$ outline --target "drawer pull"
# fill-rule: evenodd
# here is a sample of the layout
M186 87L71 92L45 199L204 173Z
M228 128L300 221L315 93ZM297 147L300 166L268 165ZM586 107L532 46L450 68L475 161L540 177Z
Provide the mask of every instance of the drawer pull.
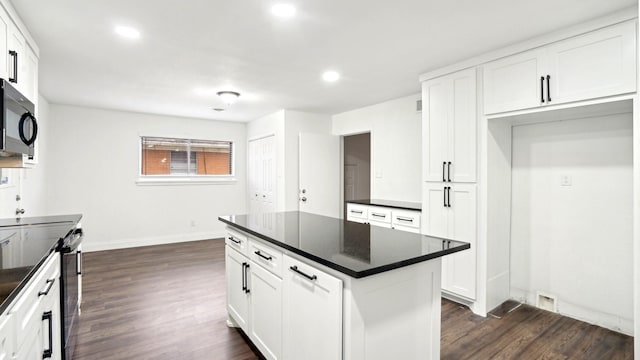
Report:
M383 214L373 213L372 212L372 216L384 218L387 216Z
M235 243L237 244L241 244L241 241L240 240L236 240L233 236L229 236L229 240L230 240Z
M261 253L262 252L258 250L258 251L253 252L260 257L266 260L271 261L272 259L272 257L270 256L266 256Z
M413 223L413 219L404 217L397 216L399 217L396 217L397 220L402 221Z
M290 269L291 270L296 273L312 281L316 280L318 276L314 275L309 275L299 270L298 270L297 266L291 266Z
M55 279L49 279L45 282L47 283L45 290L38 292L38 297L48 295L48 294L53 286Z
M363 212L364 211L358 210L350 210L351 213L362 214Z

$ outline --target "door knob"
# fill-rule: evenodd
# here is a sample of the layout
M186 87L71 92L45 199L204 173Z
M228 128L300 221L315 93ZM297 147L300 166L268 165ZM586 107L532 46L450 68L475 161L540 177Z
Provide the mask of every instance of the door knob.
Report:
M302 197L300 200L303 202L306 202L307 200L307 198L306 197Z
M25 212L25 210L23 209L17 208L16 211L16 215L24 214Z

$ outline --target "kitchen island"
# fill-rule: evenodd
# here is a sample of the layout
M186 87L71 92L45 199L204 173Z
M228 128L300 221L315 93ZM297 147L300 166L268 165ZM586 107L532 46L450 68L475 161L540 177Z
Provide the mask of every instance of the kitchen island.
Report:
M226 254L228 324L242 329L267 359L438 359L440 347L440 288L441 264L440 257L470 248L470 244L295 211L218 217L227 225Z

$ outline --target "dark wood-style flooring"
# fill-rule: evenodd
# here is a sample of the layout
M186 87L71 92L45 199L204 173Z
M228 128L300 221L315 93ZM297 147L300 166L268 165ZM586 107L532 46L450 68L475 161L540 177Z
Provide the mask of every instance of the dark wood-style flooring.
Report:
M241 332L226 326L224 247L223 239L89 253L84 254L84 296L76 356L76 360L175 359L185 360L216 359L259 359L258 353ZM598 327L524 305L500 319L476 316L467 309L447 300L442 301L442 339L441 358L449 359L633 359L633 338Z

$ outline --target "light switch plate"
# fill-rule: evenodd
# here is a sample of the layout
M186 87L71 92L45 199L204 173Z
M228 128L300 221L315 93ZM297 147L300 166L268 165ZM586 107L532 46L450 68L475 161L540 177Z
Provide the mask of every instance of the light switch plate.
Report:
M567 175L562 175L561 178L561 186L570 186L572 185L572 181L571 176Z

